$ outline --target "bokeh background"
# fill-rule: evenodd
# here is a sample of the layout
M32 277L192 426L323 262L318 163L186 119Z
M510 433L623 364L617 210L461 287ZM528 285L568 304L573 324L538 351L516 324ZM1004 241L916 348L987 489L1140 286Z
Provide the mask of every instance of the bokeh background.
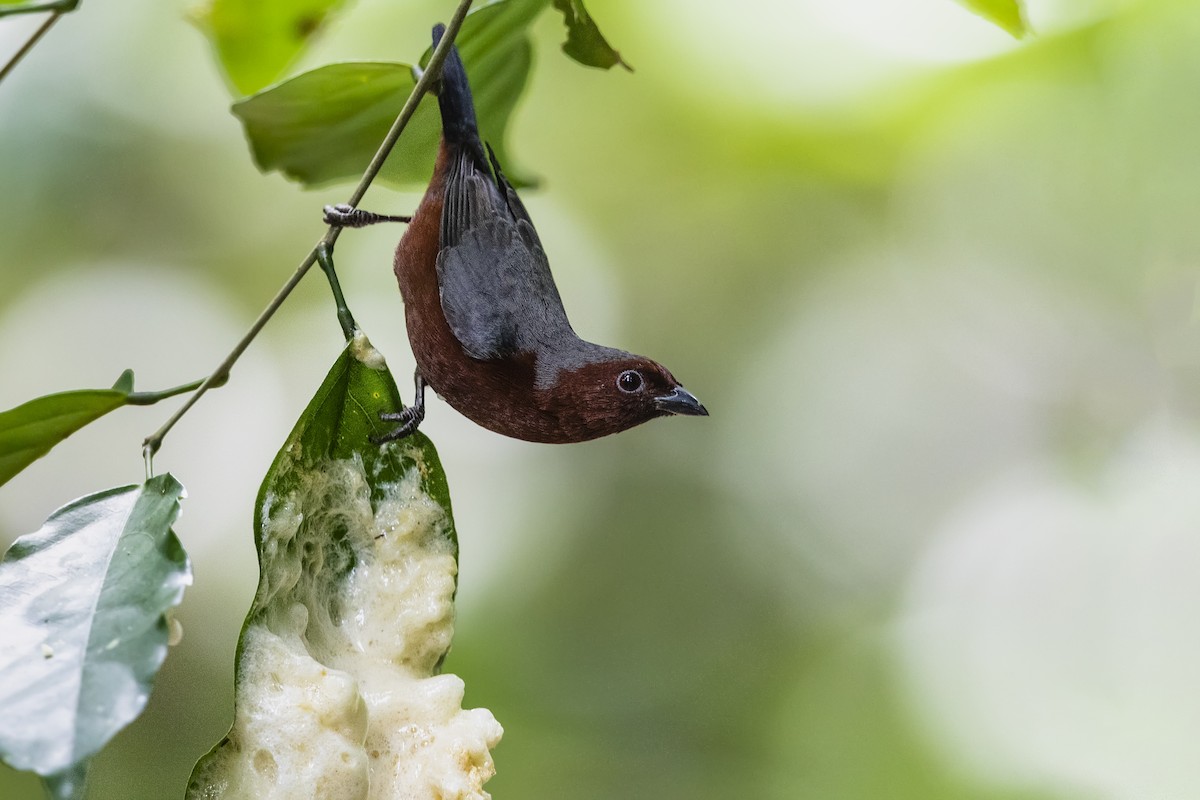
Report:
M536 67L509 141L516 162L544 180L528 199L576 326L585 336L660 358L710 407L710 419L668 419L586 446L552 447L509 441L475 427L434 399L425 425L448 470L462 547L458 637L445 667L466 679L468 706L488 706L506 728L490 790L499 798L854 800L1168 800L1200 797L1200 434L1200 326L1200 5L1190 0L1028 0L1035 37L1019 43L949 0L746 0L738 2L591 0L588 7L636 73L589 71L562 56L560 17L549 13L536 25ZM55 390L108 386L129 366L145 390L184 383L212 369L320 235L320 205L345 199L347 186L308 193L254 169L212 55L181 0L90 2L63 20L0 88L0 408ZM167 661L146 714L97 760L92 797L122 800L179 797L192 764L230 725L234 643L257 579L250 527L253 496L266 467L342 345L326 286L314 273L236 367L229 385L207 396L169 436L155 464L189 487L179 531L197 574L179 614L186 636ZM171 405L121 410L80 433L0 490L0 544L37 528L50 511L78 495L142 479L140 441L171 413ZM389 259L398 228L351 232L338 243L340 273L354 312L403 383L412 366ZM453 2L359 0L304 59L307 66L348 58L415 59ZM398 214L414 207L421 186L408 193L373 188L364 206ZM0 767L0 798L40 797L32 778ZM0 53L11 53L33 22L2 22Z

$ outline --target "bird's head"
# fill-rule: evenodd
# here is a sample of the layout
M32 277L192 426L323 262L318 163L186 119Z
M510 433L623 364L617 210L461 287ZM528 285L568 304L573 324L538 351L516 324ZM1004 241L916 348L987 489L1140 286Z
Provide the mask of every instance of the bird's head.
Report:
M562 422L580 429L583 438L594 438L621 431L658 417L670 415L708 416L708 412L696 397L682 387L668 369L649 359L613 350L613 356L561 371L551 390L551 404Z

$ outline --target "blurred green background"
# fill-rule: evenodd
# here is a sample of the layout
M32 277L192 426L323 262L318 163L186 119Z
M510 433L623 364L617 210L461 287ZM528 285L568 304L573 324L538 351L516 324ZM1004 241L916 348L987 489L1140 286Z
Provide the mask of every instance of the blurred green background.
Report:
M489 790L499 798L1021 799L1200 797L1200 636L1200 332L1196 315L1200 244L1200 5L1190 0L1028 0L1035 37L1019 43L949 0L748 0L738 3L591 1L588 8L636 73L590 71L561 56L561 18L547 13L536 26L536 67L509 141L516 162L544 179L527 197L576 327L584 336L660 358L713 412L709 419L667 419L588 445L555 448L507 440L475 427L434 399L424 429L438 445L449 476L462 547L458 635L445 667L467 681L467 706L487 706L506 728ZM193 380L214 367L322 232L320 205L345 199L348 186L307 193L254 169L210 50L179 0L90 1L62 21L0 88L0 408L55 390L108 386L129 366L145 390ZM190 493L177 531L194 559L196 580L179 613L186 636L167 661L147 711L96 762L92 797L126 800L180 796L192 764L230 725L235 638L256 583L250 512L260 477L342 345L326 286L313 274L236 367L229 385L207 396L168 437L155 465L180 477ZM171 406L121 410L75 436L0 490L0 545L37 528L52 509L87 492L142 479L140 442L171 413ZM345 58L414 60L452 2L361 0L331 26L301 67ZM349 303L402 382L412 366L390 263L397 228L347 233L337 247ZM396 214L414 208L421 186L406 194L373 188L363 206ZM35 780L0 766L0 798L39 798ZM12 52L35 21L0 22L0 55Z

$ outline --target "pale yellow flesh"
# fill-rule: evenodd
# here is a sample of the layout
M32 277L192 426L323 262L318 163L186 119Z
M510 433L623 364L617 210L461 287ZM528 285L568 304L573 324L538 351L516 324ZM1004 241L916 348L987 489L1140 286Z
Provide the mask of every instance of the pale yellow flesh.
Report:
M373 506L361 460L330 461L303 472L304 483L294 496L263 498L264 569L259 594L260 612L244 633L234 724L228 740L197 771L187 798L278 800L309 797L336 800L484 800L491 796L481 787L495 772L490 750L501 740L502 728L487 709L462 710L463 682L454 675L433 675L453 633L456 564L441 507L421 491L417 468L398 484L385 486L384 497ZM336 580L309 580L309 573L339 574L316 562L339 554L326 549L331 536L343 531L356 559Z

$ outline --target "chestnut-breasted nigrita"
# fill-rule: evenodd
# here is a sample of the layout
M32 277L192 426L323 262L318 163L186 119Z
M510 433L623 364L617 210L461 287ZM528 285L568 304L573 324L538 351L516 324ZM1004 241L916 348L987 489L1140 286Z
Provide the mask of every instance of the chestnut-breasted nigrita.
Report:
M647 358L582 340L570 326L544 251L528 213L491 152L480 140L470 87L457 48L452 48L443 64L438 97L443 133L431 182L395 251L394 269L404 303L408 333L417 366L415 404L385 418L401 423L380 442L397 439L414 432L424 417L424 390L427 385L464 416L492 431L526 441L552 443L580 442L616 433L661 416L676 414L707 416L707 410L665 367ZM326 221L336 225L359 226L390 218L341 206L326 208ZM445 26L437 25L432 32L435 45L441 40Z

